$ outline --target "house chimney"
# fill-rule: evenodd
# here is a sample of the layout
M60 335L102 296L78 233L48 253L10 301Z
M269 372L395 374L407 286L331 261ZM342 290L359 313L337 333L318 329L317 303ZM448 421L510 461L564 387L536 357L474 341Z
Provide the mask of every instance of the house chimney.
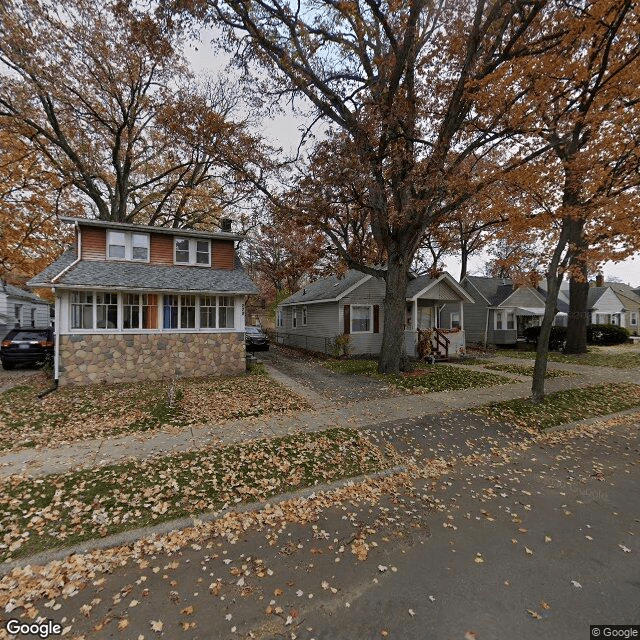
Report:
M230 232L232 227L232 220L228 218L222 218L220 222L220 227L222 231L226 232Z
M602 273L598 273L596 276L596 287L603 287L604 285L604 277Z

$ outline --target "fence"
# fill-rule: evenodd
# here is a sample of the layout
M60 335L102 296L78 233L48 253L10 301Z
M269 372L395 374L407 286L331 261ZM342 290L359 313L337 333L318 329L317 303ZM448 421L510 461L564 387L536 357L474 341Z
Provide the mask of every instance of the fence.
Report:
M325 337L295 333L289 333L276 331L274 337L274 343L302 349L309 351L331 355L335 355L335 339L330 337Z

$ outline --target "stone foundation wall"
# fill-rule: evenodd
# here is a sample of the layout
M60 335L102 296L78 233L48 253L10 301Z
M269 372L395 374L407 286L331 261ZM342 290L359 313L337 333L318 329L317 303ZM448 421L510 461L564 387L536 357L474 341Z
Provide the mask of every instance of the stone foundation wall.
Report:
M233 375L246 371L244 333L174 333L152 334L82 334L60 336L59 384L64 385L106 382L112 383L149 380L159 380L170 377L195 377L211 375Z

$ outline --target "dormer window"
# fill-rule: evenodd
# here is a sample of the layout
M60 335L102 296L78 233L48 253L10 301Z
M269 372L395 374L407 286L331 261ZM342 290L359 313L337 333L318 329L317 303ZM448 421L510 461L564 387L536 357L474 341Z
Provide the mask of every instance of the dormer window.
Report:
M149 262L149 253L150 239L149 234L141 233L108 230L107 235L107 259L145 262Z
M175 238L174 250L174 262L178 264L202 266L210 266L211 262L211 246L209 240L203 240L195 238Z

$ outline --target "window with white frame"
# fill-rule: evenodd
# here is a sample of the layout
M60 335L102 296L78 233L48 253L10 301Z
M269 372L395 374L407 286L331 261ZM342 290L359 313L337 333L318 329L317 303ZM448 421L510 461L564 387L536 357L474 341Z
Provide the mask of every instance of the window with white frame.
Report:
M515 327L515 316L514 312L507 312L506 315L506 328L509 330L513 330Z
M180 329L192 329L196 328L196 295L180 295Z
M364 333L371 332L372 322L372 306L356 305L352 305L350 311L351 333Z
M211 266L211 244L209 240L193 238L174 238L174 263L181 264L201 266Z
M150 250L150 238L149 234L143 233L107 230L107 259L132 261L139 262L148 262Z
M116 293L107 293L99 292L95 294L96 312L96 329L118 329L118 301Z
M633 326L637 326L638 322L638 313L634 311L630 312L630 325Z
M71 293L71 329L94 329L94 294L91 292L80 291Z
M303 306L301 310L302 315L301 318L302 322L302 326L306 326L307 324L307 307L305 306Z
M227 296L220 296L218 299L218 317L219 321L218 328L233 328L235 325L235 302L233 297Z
M32 308L30 313L31 317L30 323L32 328L36 326L35 321L36 312L35 308Z
M179 295L163 295L163 329L176 329L180 326L178 324Z
M292 314L292 328L297 328L297 309L294 308Z
M496 326L496 330L502 330L503 328L503 312L501 311L497 311L496 314L496 318L495 322Z
M450 328L459 328L460 326L460 316L459 312L452 312L450 315Z
M282 327L283 325L283 313L282 309L278 308L276 314L276 326L278 327Z
M123 302L123 314L122 327L124 330L133 329L157 329L157 323L158 313L157 308L158 298L157 294L147 294L125 293L122 298Z
M216 296L200 296L200 328L216 328Z

